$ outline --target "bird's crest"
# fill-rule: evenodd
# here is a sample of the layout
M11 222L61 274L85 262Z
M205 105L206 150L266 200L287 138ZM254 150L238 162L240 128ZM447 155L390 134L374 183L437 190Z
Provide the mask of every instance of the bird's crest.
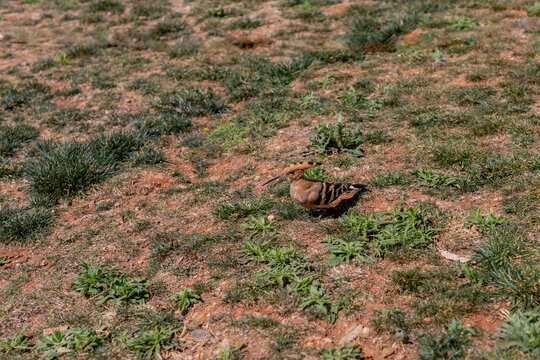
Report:
M314 162L308 161L310 162L304 162L291 165L288 167L284 169L284 173L287 173L298 170L304 170L315 167L316 166L321 165L321 163Z

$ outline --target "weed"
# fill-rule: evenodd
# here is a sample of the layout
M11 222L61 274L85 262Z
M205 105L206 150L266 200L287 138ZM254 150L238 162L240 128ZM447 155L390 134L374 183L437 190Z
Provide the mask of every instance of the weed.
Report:
M479 245L473 258L473 267L477 272L476 276L491 285L499 296L509 296L514 300L514 304L527 308L531 308L539 305L539 296L540 290L539 286L540 272L534 265L534 260L538 255L538 248L527 237L522 230L511 225L502 225L488 233L488 238L486 242Z
M164 19L156 23L151 30L151 37L156 40L164 39L168 39L175 38L179 32L186 28L186 23L178 18L164 18Z
M68 59L86 58L94 56L97 56L102 48L102 46L98 44L76 44L66 49L65 54L65 58Z
M514 195L502 201L503 208L505 213L513 215L525 216L531 214L537 213L538 209L538 199L531 195Z
M215 17L220 18L226 17L232 14L227 10L226 10L221 6L217 6L217 7L207 10L206 15L205 13L205 18Z
M495 336L498 340L497 347L503 349L514 348L518 348L522 351L536 355L540 355L540 312L539 307L530 311L522 312L518 310L507 318L498 330L497 334Z
M223 220L245 218L251 215L262 215L273 206L273 202L267 198L263 197L261 198L256 198L248 200L235 200L226 202L215 206L212 210L214 215Z
M52 213L48 210L44 209L30 209L20 208L4 207L0 209L0 243L6 244L15 242L19 243L23 243L29 240L34 240L39 238L48 232L48 230L53 223Z
M262 73L270 78L272 82L282 85L288 84L298 77L303 71L311 66L315 59L308 54L304 54L299 56L292 56L289 60L285 60L275 63L270 63L261 69Z
M64 197L73 197L91 185L101 182L116 171L116 164L103 154L97 158L92 154L90 146L86 143L68 142L60 144L48 141L37 145L34 151L35 159L25 163L24 172L29 181L31 190L38 195L46 197L55 202Z
M28 83L24 83L14 86L8 83L7 85L0 83L0 110L12 111L25 106L43 103L45 101L51 98L50 87L44 84L37 82L30 82Z
M44 59L41 59L35 62L31 67L31 72L36 73L47 70L55 66L57 63L54 59L48 58Z
M362 359L364 355L360 348L358 344L352 345L347 345L339 347L326 349L322 355L322 360L347 360Z
M82 93L82 91L79 87L73 86L68 88L59 89L55 91L54 96L69 97L77 95Z
M528 10L528 15L531 16L540 17L540 4L539 2L535 2L535 3L530 5L527 10Z
M88 7L89 12L112 12L119 13L123 12L124 8L120 1L116 0L95 0L89 4Z
M24 167L24 172L29 181L31 191L55 203L63 197L72 198L92 185L101 182L118 171L121 163L129 159L132 153L144 146L144 140L139 134L131 132L118 132L105 135L101 135L85 143L79 142L71 142L59 143L48 141L37 144L33 151L34 159L26 163Z
M467 224L469 227L475 225L480 234L485 235L491 231L497 226L509 221L508 219L504 219L499 215L492 215L488 208L486 216L482 215L482 208L478 207L477 209L469 208L469 216L467 219Z
M141 132L150 136L158 136L163 135L184 133L189 131L192 127L192 122L180 113L175 111L165 111L155 115L143 113L135 116L130 116L129 122L132 122L133 126Z
M416 293L424 287L426 283L430 278L427 274L423 273L420 268L416 267L410 270L398 271L394 271L392 274L392 283L398 286L400 290L405 292L412 293Z
M32 348L28 345L28 337L22 334L26 329L23 327L22 329L12 335L8 336L0 342L0 352L8 353L18 353L28 351Z
M157 150L152 147L144 147L132 155L131 159L133 164L136 166L149 165L153 165L165 162L166 161L165 156L162 150Z
M349 155L359 157L364 156L363 152L360 149L360 145L363 141L362 132L358 129L352 129L345 127L342 123L342 118L339 114L338 121L334 124L321 124L317 125L312 133L308 136L311 140L311 144L307 148L313 149L315 153L320 155L343 152Z
M370 214L362 215L354 214L342 216L337 222L337 226L342 234L327 237L325 241L330 243L329 249L333 252L329 260L333 263L342 260L349 261L353 256L366 261L373 261L372 256L383 256L389 252L404 248L412 248L424 246L432 241L438 229L431 227L433 220L427 216L426 210L421 209L420 205L406 209L399 205L389 211L377 212Z
M172 349L178 347L177 343L173 341L175 332L179 329L168 327L154 327L152 330L144 331L135 337L127 340L126 346L130 351L135 351L138 359L153 359L151 358L161 359L161 351Z
M448 172L444 173L439 173L432 170L426 170L422 168L418 168L414 174L423 180L427 185L435 187L455 187L460 188L461 179L459 177L452 175Z
M39 130L32 126L24 124L18 124L13 126L0 125L0 158L3 157L13 156L15 150L25 143L39 136Z
M361 242L351 241L341 238L326 237L324 241L330 244L325 247L330 251L331 255L325 260L331 265L336 265L345 262L349 263L354 258L358 259L364 262L374 262L374 258L364 256L367 250L366 248L366 244Z
M454 30L460 30L464 31L471 30L477 27L478 25L473 19L463 16L459 16L461 17L455 17L449 18L446 22L449 28L450 28Z
M412 30L416 25L418 20L415 16L407 15L399 18L387 19L384 21L380 22L374 17L370 15L363 15L354 19L349 30L344 37L347 45L351 50L362 51L368 51L393 50L393 45L399 35L404 34Z
M286 353L287 350L291 350L294 346L297 339L299 335L297 331L293 328L281 326L270 334L269 344L268 346L271 352L278 354Z
M82 111L77 108L67 107L69 108L63 108L53 113L46 119L41 122L47 125L50 127L58 130L66 126L72 126L77 124L81 125L94 117L93 113L88 111Z
M459 105L463 106L468 105L479 105L489 100L490 97L495 94L495 91L491 88L483 86L477 85L467 86L457 87L448 92L448 97Z
M449 324L444 326L445 332L438 332L422 336L418 339L419 343L419 359L423 360L446 359L457 359L464 358L467 353L466 347L471 343L469 337L472 335L476 335L476 329L463 327L460 322L454 319Z
M171 296L172 299L175 300L175 307L184 315L189 309L194 304L201 301L201 297L197 294L193 292L190 288L186 287L181 291Z
M239 344L241 345L234 346L230 345L225 348L219 352L217 356L212 359L219 360L237 360L241 359L241 350L247 345L243 344Z
M316 314L321 316L326 319L330 323L334 323L337 318L337 316L339 309L338 305L332 301L328 293L323 289L315 285L309 287L309 292L306 297L303 298L300 304L300 308L303 309L308 308Z
M213 90L209 88L205 89L193 87L179 92L174 92L162 95L159 100L154 102L153 105L158 111L172 113L178 112L183 115L188 116L198 116L222 113L228 108Z
M391 141L391 138L385 130L377 130L370 132L366 132L363 136L363 138L364 142L372 144L380 144L387 143Z
M263 216L261 217L250 216L250 220L242 224L241 227L245 230L249 231L249 238L253 237L257 235L263 235L261 236L271 235L276 233L275 225L276 221L270 220Z
M4 161L0 160L0 179L5 178L16 178L20 177L22 170L22 166L20 163L16 162L8 161Z
M176 58L183 57L195 54L199 50L200 46L200 39L190 36L182 36L168 51L168 56L172 58Z
M42 335L36 342L35 350L43 352L43 357L48 360L58 358L65 354L81 351L88 352L93 350L101 345L105 336L91 329L87 328L74 327L65 331L54 330L51 335Z
M391 172L378 174L374 177L369 180L369 184L379 188L391 186L404 185L410 184L411 180L409 174L405 172L397 171L389 171Z
M413 320L410 315L399 309L396 308L391 310L375 310L373 313L374 316L371 322L378 334L385 331L394 336L394 338L404 343L409 343L409 333L411 332L411 328L413 324Z
M287 202L285 203L278 203L274 208L276 213L281 219L286 220L290 220L299 218L305 214L304 209L299 205L295 203L291 202ZM287 188L287 194L288 192L288 186Z
M253 29L261 26L263 24L260 20L248 18L241 18L239 19L234 21L229 24L229 28L234 30L235 29Z
M105 268L100 265L91 265L87 263L81 263L83 271L77 275L73 285L74 289L85 296L91 296L96 298L99 305L107 302L126 303L143 303L149 296L147 289L149 285L149 281L139 277L131 278L127 274L114 269Z

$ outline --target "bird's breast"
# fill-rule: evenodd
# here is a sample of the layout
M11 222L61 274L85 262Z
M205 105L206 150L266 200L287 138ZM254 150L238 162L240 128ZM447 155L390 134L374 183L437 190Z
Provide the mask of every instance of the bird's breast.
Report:
M312 182L299 180L300 181L292 181L290 188L290 195L292 200L305 207L311 208L316 207L315 202L319 197L320 188L320 184Z

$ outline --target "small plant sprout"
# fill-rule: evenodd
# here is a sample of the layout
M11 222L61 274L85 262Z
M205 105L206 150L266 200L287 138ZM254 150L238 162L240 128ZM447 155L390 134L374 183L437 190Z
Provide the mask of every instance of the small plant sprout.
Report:
M183 315L196 303L202 301L200 295L194 293L192 289L186 287L181 291L172 295L171 298L176 301L175 306Z
M536 308L532 310L523 312L518 310L507 318L498 330L498 332L495 336L499 341L497 346L504 349L513 348L519 348L524 352L539 356L540 356L540 308Z
M360 147L364 139L362 135L362 131L358 129L353 129L344 125L343 122L342 115L339 113L337 122L333 124L322 124L316 125L312 133L307 136L311 139L311 143L308 147L308 149L312 149L317 155L325 155L342 152L355 157L363 157L364 155Z
M464 327L457 319L453 319L449 324L444 326L445 331L425 335L419 338L419 359L423 360L444 359L457 359L464 358L467 353L467 346L471 343L470 336L478 334L474 328L468 327Z
M486 215L482 215L482 208L478 207L477 209L469 208L469 215L466 221L468 227L475 225L480 234L485 235L491 231L497 226L505 223L509 221L508 219L504 219L499 215L493 215L488 208Z
M250 220L242 224L241 226L244 230L249 231L249 237L253 237L257 235L265 236L268 235L275 234L277 230L275 228L276 220L270 220L263 216L260 217L250 216Z
M168 350L176 347L178 345L173 341L175 332L179 329L168 327L157 327L157 326L152 329L143 332L131 339L127 340L126 347L131 350L136 352L139 359L163 359L161 355L161 350Z
M421 179L429 186L438 187L443 187L447 186L460 187L460 178L456 176L449 174L449 172L445 173L439 173L432 170L426 170L422 168L418 168L415 173Z
M338 305L331 300L328 293L323 289L315 285L312 285L307 295L300 304L300 308L303 309L307 308L311 309L316 313L322 316L330 323L334 323L337 318L337 316L339 309Z
M228 346L221 350L216 357L211 359L220 360L238 360L242 358L241 355L241 350L247 346L244 344L239 344L241 345L232 346Z
M97 265L91 265L87 263L81 263L83 271L77 275L73 285L74 289L85 296L97 298L97 304L103 304L108 302L121 303L143 303L150 295L146 288L149 286L149 281L139 277L130 278L127 274L115 269L111 269Z
M7 336L4 340L0 341L0 352L10 353L13 352L20 352L27 351L31 348L28 343L28 339L23 333L26 329L24 326L23 328L11 336Z
M46 359L55 359L65 354L82 351L88 352L102 345L105 335L94 330L85 328L74 327L65 331L55 330L49 335L43 335L36 341L35 349L43 352L43 357Z
M351 344L343 346L332 348L327 349L323 352L322 357L323 360L352 360L363 359L364 354L361 350L358 344L350 345Z

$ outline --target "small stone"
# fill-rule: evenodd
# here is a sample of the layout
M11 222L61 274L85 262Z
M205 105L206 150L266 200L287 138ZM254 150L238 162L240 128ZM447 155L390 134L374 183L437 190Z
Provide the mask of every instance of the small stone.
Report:
M330 338L327 337L322 339L323 342L328 344L333 342L332 341Z
M270 221L275 221L277 220L277 216L275 214L271 214L266 218Z
M5 37L5 35L1 33L0 34L0 41L2 41Z
M356 338L362 333L363 327L361 324L355 325L353 324L348 330L344 336L339 340L338 344L342 346L348 343L349 343Z

